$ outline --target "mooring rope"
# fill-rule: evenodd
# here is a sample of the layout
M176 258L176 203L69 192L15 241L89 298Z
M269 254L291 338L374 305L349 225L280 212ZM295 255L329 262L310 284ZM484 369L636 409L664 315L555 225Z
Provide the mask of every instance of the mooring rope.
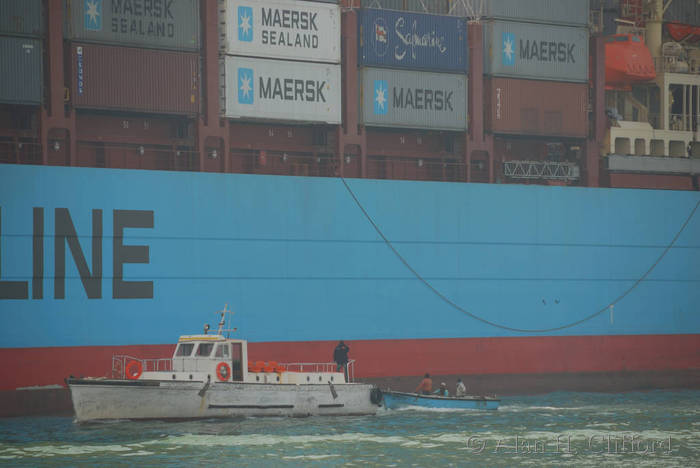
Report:
M385 243L410 272L439 298L453 308L478 321L497 328L514 332L529 333L545 333L558 331L573 327L592 319L613 307L638 287L641 282L645 280L666 255L674 245L693 217L700 206L700 198L679 230L650 268L631 286L611 302L599 310L581 319L557 327L537 329L528 329L513 327L496 323L472 313L457 304L443 294L410 265L408 261L402 256L385 235L366 210L346 181L344 177L338 176L356 204L369 222Z

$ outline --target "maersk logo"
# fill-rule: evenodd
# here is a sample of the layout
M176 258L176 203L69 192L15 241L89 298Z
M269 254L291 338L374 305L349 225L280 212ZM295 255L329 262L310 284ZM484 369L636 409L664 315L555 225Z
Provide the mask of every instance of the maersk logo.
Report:
M102 18L103 4L102 0L84 0L84 9L85 13L84 20L84 26L86 30L93 31L102 31Z
M238 68L238 102L241 104L254 104L254 85L253 81L254 77L254 73L252 69L248 68Z
M387 114L388 110L388 82L385 80L374 80L374 114L379 115L383 115Z
M502 61L503 65L512 66L515 64L515 35L511 33L503 33L502 36L503 43L502 56Z
M253 28L252 24L253 16L253 11L251 7L239 6L237 11L238 13L238 37L239 41L246 42L251 42L253 38Z

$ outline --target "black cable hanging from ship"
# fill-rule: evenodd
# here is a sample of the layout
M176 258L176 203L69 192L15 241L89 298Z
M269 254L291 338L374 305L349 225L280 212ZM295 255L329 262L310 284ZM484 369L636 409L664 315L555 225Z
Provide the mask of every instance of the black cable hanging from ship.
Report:
M344 177L338 176L352 198L365 217L384 242L395 255L413 275L439 298L448 305L453 308L478 321L497 328L510 331L524 333L546 333L563 330L574 327L592 319L611 309L641 284L652 272L674 245L693 217L700 206L700 198L682 225L671 241L647 271L626 290L613 300L602 308L595 312L578 320L560 326L540 329L528 329L513 327L496 323L470 312L454 302L436 288L417 271L410 264L397 250L368 213L348 184Z

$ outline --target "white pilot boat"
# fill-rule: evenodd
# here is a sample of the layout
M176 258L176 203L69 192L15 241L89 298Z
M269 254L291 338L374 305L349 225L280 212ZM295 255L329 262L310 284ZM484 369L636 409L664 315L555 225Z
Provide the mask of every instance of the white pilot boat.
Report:
M181 336L171 359L140 359L127 356L113 356L113 378L67 378L66 382L70 390L77 422L117 419L181 419L250 416L372 415L376 413L382 398L381 391L373 385L352 382L353 361L348 364L349 382L343 372L337 372L335 363L302 363L284 364L273 362L248 361L247 341L228 337L233 330L224 330L227 311L224 307L217 334L208 334L209 326L205 325L205 334Z

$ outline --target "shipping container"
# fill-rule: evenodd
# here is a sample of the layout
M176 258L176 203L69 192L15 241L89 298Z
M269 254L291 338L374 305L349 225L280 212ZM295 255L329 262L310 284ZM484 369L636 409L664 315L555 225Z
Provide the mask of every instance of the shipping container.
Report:
M532 80L524 80L494 77L485 81L485 90L487 94L487 111L485 126L487 130L494 133L507 134L572 137L584 138L587 134L588 115L587 111L588 93L588 85L586 84Z
M98 45L92 44L74 44L71 48L72 88L72 102L75 107L84 108L111 109L157 113L191 114L199 112L200 100L200 70L199 55L190 53Z
M0 37L0 86L0 102L4 103L37 105L42 102L42 84L43 80L42 61L42 42L38 39L15 37Z
M252 120L262 119L284 121L318 122L336 124L341 123L341 80L340 65L310 63L226 56L222 60L220 82L222 88L220 94L224 117Z
M469 4L456 0L450 14L464 17L477 15L484 19L498 19L522 22L529 22L587 27L589 20L589 0L490 0L478 2L470 2L472 7L471 11L465 7Z
M336 5L295 0L273 0L264 2L239 0L220 0L220 46L223 52L227 54L290 60L300 60L336 63L340 63L340 8Z
M484 72L489 75L561 81L583 82L588 80L588 50L589 38L588 29L528 23L497 21L486 21L484 25Z
M362 123L369 126L398 127L452 130L464 131L467 126L467 80L466 75L370 68L362 68L361 73L361 105Z
M41 0L0 0L0 34L18 35L39 37L43 35L44 29L42 4Z
M364 9L359 12L359 61L361 65L370 66L389 67L443 71L462 72L467 71L468 53L466 24L463 19L454 17L373 9Z
M80 41L161 49L196 51L200 49L200 0L129 1L125 0L65 0L65 18L64 34L66 38Z
M449 12L452 0L362 0L360 5L364 8L379 8L387 10L393 10L410 11L423 13L442 14L446 14Z

